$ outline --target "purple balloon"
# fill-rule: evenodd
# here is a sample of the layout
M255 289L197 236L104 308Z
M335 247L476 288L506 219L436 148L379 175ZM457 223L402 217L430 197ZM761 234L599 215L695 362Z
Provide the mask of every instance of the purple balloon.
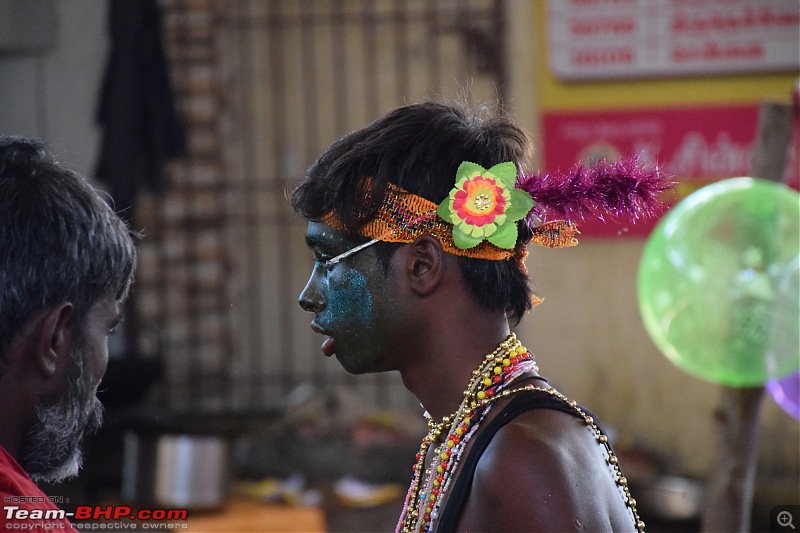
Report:
M800 419L800 371L782 378L769 380L766 384L766 388L776 403L787 413L796 419Z

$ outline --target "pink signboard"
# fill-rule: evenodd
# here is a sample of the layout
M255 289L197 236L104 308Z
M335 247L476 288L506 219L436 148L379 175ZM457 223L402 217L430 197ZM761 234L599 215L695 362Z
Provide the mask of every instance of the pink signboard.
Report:
M646 162L656 163L679 182L675 200L679 200L703 185L726 178L750 175L753 145L756 137L758 122L758 105L642 110L583 112L548 112L543 115L544 153L544 168L565 170L577 163L592 164L603 157L610 161L637 153ZM627 223L599 223L585 221L579 225L583 236L646 235L656 222L632 225ZM797 188L800 181L798 174L798 137L796 134L790 152L784 181Z

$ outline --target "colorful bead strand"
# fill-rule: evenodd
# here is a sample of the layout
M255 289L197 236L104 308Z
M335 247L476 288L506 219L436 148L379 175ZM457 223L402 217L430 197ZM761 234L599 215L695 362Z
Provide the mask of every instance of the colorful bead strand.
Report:
M636 509L636 501L632 497L615 455L607 439L592 418L581 409L576 403L554 389L528 385L513 389L506 388L518 377L532 370L538 370L532 355L517 341L513 333L491 353L487 355L480 367L474 371L458 410L436 424L427 413L429 432L423 439L413 467L413 476L396 529L396 533L431 532L439 516L442 504L454 478L463 452L496 401L526 391L537 391L544 392L564 402L581 416L586 424L594 431L596 440L604 447L608 463L613 470L616 484L621 488L625 502L632 514L637 531L644 532L644 523L640 518ZM432 445L436 442L430 467L425 470L425 461ZM444 433L445 440L438 442Z

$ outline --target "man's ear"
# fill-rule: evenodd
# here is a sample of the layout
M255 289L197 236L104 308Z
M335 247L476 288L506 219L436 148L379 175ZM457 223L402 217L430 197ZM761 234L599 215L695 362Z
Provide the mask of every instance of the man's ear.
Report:
M443 277L445 268L444 252L440 242L430 235L422 235L408 246L408 252L406 257L405 272L409 285L413 292L420 296L427 296L438 287Z
M59 366L63 367L69 356L73 340L72 323L74 306L68 302L63 302L45 309L32 326L29 346L34 357L34 368L41 373L45 379L52 377L58 370Z

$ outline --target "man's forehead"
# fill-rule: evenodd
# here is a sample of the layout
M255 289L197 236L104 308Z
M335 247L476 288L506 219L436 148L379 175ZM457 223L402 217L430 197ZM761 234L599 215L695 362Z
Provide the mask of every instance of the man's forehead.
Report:
M355 243L345 233L339 230L321 222L309 221L305 238L307 244L311 247L330 245L335 245L350 244Z

